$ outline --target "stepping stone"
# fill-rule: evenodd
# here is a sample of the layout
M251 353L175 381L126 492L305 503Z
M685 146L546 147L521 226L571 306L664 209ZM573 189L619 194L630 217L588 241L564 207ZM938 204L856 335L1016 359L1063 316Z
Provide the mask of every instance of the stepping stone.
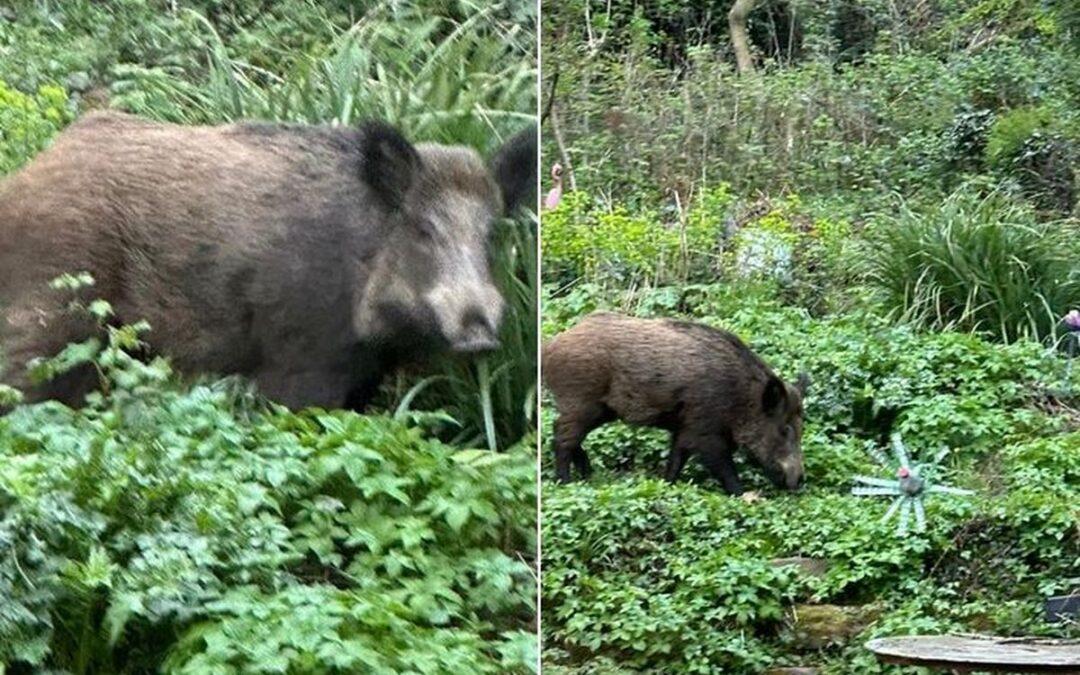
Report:
M961 672L980 671L1027 673L1080 673L1080 640L1066 640L1031 638L1001 638L989 636L943 635L939 636L909 636L873 639L866 643L866 647L882 662L891 664L946 668Z

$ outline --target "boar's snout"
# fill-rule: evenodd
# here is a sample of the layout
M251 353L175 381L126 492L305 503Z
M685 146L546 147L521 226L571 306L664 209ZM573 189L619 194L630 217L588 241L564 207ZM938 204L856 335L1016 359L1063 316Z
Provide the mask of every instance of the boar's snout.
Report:
M765 473L774 485L780 488L792 491L800 491L805 483L805 476L801 460L797 457L786 457L776 461L773 465L765 468Z
M797 440L798 445L791 449L779 462L781 471L782 482L777 486L793 491L801 490L805 482L805 475L803 463L803 457L801 449L801 443Z
M784 475L784 487L789 490L794 491L798 491L802 489L805 483L805 475L801 463L789 470L786 468Z
M497 328L483 311L478 308L468 312L463 319L461 329L452 342L451 347L454 351L464 353L474 353L492 351L498 349L500 345L497 335Z

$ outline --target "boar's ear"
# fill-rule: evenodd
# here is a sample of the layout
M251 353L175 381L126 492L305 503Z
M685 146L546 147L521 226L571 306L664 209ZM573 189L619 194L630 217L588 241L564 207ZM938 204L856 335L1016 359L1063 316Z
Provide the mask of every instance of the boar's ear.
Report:
M783 382L775 376L771 376L764 389L762 402L764 412L769 415L775 414L781 410L786 403L787 395L787 391Z
M362 174L364 179L372 188L377 197L381 199L392 209L400 208L420 166L421 160L415 148L395 129L389 125L381 122L371 122L364 125L361 129Z
M507 215L520 205L530 204L535 205L537 192L537 131L535 127L529 127L516 135L502 146L491 160L491 171L500 188Z
M796 384L796 387L802 396L805 396L808 389L811 383L811 377L804 371L799 373Z

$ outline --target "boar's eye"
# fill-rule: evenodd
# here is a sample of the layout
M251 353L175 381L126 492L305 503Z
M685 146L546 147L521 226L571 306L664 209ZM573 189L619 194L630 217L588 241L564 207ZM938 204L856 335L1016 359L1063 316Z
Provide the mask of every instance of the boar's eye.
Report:
M434 240L438 231L436 226L433 221L427 218L420 218L417 225L417 228L422 239L426 241Z

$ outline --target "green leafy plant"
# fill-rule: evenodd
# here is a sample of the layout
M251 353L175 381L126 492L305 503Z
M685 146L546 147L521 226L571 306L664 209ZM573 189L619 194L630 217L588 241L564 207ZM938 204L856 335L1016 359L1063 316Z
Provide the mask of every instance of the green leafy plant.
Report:
M1078 234L1074 222L1040 222L1030 211L1001 193L980 195L965 187L949 196L937 207L918 209L903 203L896 215L882 218L872 232L871 282L881 293L885 306L896 315L929 327L976 331L1006 342L1022 339L1053 340L1060 315L1080 301L1080 284L1074 252L1069 244Z
M10 87L0 79L0 175L13 171L22 165L27 159L46 147L52 136L73 117L67 103L67 96L63 88L53 85L42 85L32 94L26 94Z
M507 132L533 119L536 80L528 27L509 22L500 13L501 5L473 6L463 19L427 14L419 8L378 5L348 30L341 31L321 50L297 62L288 73L269 73L233 56L213 25L197 13L189 17L208 34L206 81L195 81L167 68L123 66L113 86L113 105L142 115L186 123L221 122L242 119L262 119L347 125L366 118L383 119L400 126L412 137L434 141L462 143L483 148L491 145L492 127Z
M529 672L533 666L534 578L528 562L535 547L535 476L529 441L504 453L459 449L431 439L417 423L342 412L291 413L272 405L269 409L221 384L179 387L164 360L147 365L130 356L140 330L120 325L79 362L92 364L111 387L77 411L52 402L18 408L0 420L0 538L9 554L0 563L0 664L67 669L76 673L164 668L177 672L202 672L211 667L252 671L368 669L407 672ZM83 277L61 278L58 287L85 286Z

